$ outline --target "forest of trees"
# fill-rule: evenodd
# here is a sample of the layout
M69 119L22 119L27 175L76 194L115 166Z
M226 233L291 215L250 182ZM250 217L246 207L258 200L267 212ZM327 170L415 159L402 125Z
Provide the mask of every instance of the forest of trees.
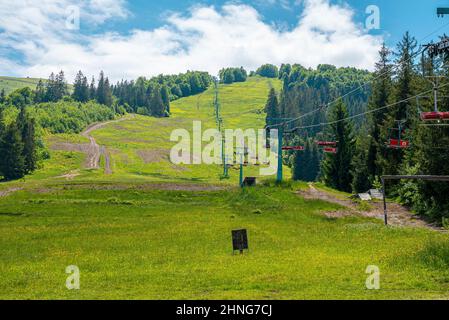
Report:
M213 80L211 76L205 72L190 71L184 74L174 75L159 75L148 80L142 76L135 81L122 81L113 86L113 94L117 99L118 104L124 106L128 112L138 113L158 117L170 116L170 102L183 97L186 97L204 92L211 84Z
M245 82L247 79L248 75L246 70L242 67L238 68L225 68L220 70L219 73L219 77L220 83L229 84L236 82Z
M112 86L108 77L101 71L97 81L93 76L90 80L80 70L77 74L72 86L68 85L63 70L57 74L52 73L46 81L40 80L37 85L35 90L27 87L16 90L6 96L4 89L0 91L0 149L2 156L0 160L0 178L7 180L19 179L35 170L39 161L49 156L38 133L44 130L51 133L79 133L91 123L104 121L112 119L116 116L128 112L157 117L170 117L170 101L204 92L212 84L213 78L206 72L189 72L177 75L161 75L148 80L142 77L134 81L122 81ZM246 71L239 76L246 76Z
M291 165L294 180L314 181L319 180L336 189L348 192L366 192L369 188L378 187L381 175L449 175L449 168L444 165L449 159L449 127L436 123L425 123L420 117L420 110L432 111L434 102L432 91L433 85L430 80L437 76L441 87L438 91L438 107L440 111L449 111L449 69L447 65L448 56L432 60L427 56L420 60L416 39L407 32L392 52L384 44L379 53L379 58L373 74L351 68L338 68L323 64L315 70L307 69L299 65L282 64L278 75L283 81L282 91L278 94L272 90L267 100L267 125L273 124L268 118L302 118L288 124L285 129L294 131L294 136L287 135L283 144L304 146L306 150L290 152L284 157L286 164ZM387 193L421 214L426 214L437 220L449 221L449 183L412 180L389 183ZM335 152L321 152L317 141L330 141L336 143ZM399 134L409 144L406 148L391 147L391 139L399 139ZM420 93L422 99L415 99Z
M78 133L91 123L113 119L116 114L125 112L123 108L118 107L112 94L112 89L107 78L101 72L98 83L92 82L87 86L87 80L80 71L75 80L72 94L62 71L56 75L52 73L47 81L39 81L35 90L27 87L16 90L6 96L2 90L0 105L0 152L1 156L0 163L0 177L6 180L19 179L32 172L37 168L39 161L47 158L49 154L42 141L42 130L52 133Z
M279 75L279 71L277 66L270 64L265 64L263 65L257 69L255 73L260 76L270 78L277 78Z

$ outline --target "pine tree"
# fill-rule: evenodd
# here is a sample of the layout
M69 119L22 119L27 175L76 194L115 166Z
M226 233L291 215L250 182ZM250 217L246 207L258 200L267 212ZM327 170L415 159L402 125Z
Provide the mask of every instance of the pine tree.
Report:
M161 88L161 97L163 101L165 108L168 114L170 114L170 97L168 89L166 85L163 85Z
M0 154L2 155L0 158L0 170L5 180L12 180L22 178L25 174L25 160L23 156L23 150L24 148L21 137L20 132L15 122L13 122L5 129L0 142Z
M372 182L369 178L369 171L367 158L368 156L368 151L365 147L365 141L360 141L355 149L354 159L353 157L352 174L353 178L352 185L352 190L357 193L366 192L372 186Z
M265 111L267 115L266 118L266 124L269 126L279 123L280 114L279 105L277 94L274 88L271 88L269 92L268 99L265 107Z
M52 72L46 84L46 88L45 97L43 101L44 102L49 102L56 101L56 82L54 73Z
M348 113L346 107L340 99L334 107L331 113L331 121L336 122L331 125L330 133L338 142L337 154L327 154L322 164L322 168L324 181L328 186L342 191L351 192L351 185L353 178L351 172L352 172L353 150L354 146L353 137L353 126L351 120L342 120L348 117Z
M112 90L111 89L110 83L108 78L106 77L104 84L104 104L108 106L112 106L113 102Z
M391 102L392 86L392 67L389 60L390 50L387 48L384 43L379 53L380 58L375 67L375 71L373 75L374 79L372 86L372 92L369 100L368 107L369 110L375 110L383 107L387 105ZM384 149L383 145L387 142L381 140L381 129L384 124L388 110L384 109L372 113L369 122L369 133L370 137L369 142L368 153L366 156L366 165L368 175L364 178L373 182L375 176L379 176L381 173L377 165L378 157ZM359 179L363 179L362 174L356 178ZM359 181L357 185L364 184ZM358 165L362 165L360 162Z
M55 81L56 81L55 85L56 89L55 94L55 101L59 101L60 100L65 96L67 95L68 91L67 83L65 79L65 76L63 71L59 71L61 72L56 76Z
M20 132L23 145L23 153L22 153L24 160L24 169L26 174L33 172L37 166L37 154L35 136L35 120L30 118L26 111L26 108L21 108L20 112L17 118L17 126Z
M295 151L293 157L292 179L296 181L307 181L306 176L307 166L310 160L310 153L309 144L307 143L305 147L305 150L301 151Z
M389 138L391 130L397 127L396 120L407 120L403 129L407 132L417 117L415 101L407 100L415 94L416 78L416 72L413 58L416 54L416 48L417 44L416 39L407 32L397 47L398 51L395 55L397 57L396 62L398 66L396 74L396 80L394 84L394 100L399 104L388 109L388 113L380 131L380 140L386 142ZM378 150L378 154L376 163L379 168L379 173L383 175L395 175L399 173L404 157L404 151L400 149Z
M6 98L5 89L3 88L0 92L0 104L3 104L6 100Z
M43 81L40 79L38 82L37 87L36 85L35 97L34 99L36 103L38 103L45 102L46 96L46 89Z
M96 99L99 104L105 104L105 81L104 72L102 71L101 70L97 86L96 95Z
M89 87L89 100L95 100L97 95L96 90L95 78L93 76L91 82L91 83Z
M74 83L74 88L73 97L75 101L83 102L83 103L88 101L89 99L89 89L87 81L87 78L85 77L81 71L79 71L76 76Z
M152 94L150 99L150 103L151 115L157 117L162 117L166 116L166 108L162 99L160 86L156 84L156 87L152 90Z
M449 166L447 166L449 159L449 127L445 126L427 126L419 125L420 120L416 120L416 124L413 127L413 134L412 147L406 150L402 168L401 167L401 174L431 175L449 175ZM419 213L428 215L435 219L441 220L442 218L449 219L449 184L445 182L423 181L408 181L400 186L399 193L402 201L412 206L415 211ZM449 111L449 87L447 86L440 89L438 103L438 109L441 111ZM425 75L433 75L437 74L449 77L449 57L444 57L445 63L442 68L434 70L426 63L423 69L427 69ZM431 87L427 81L423 79L419 84L420 88L419 91L429 90ZM434 101L425 101L428 105L428 110L432 110ZM440 85L448 85L447 77Z
M293 180L298 180L310 182L316 181L319 172L320 162L319 158L318 149L316 145L313 140L307 139L304 145L304 151L295 151L293 158L293 171L292 169L293 176Z

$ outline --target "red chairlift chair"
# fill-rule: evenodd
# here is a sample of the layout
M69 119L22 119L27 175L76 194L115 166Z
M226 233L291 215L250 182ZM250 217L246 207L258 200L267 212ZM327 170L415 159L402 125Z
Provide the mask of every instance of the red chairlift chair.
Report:
M386 144L387 148L394 149L404 149L409 148L410 144L409 140L405 140L402 138L405 134L405 132L403 128L406 122L405 120L395 120L399 127L395 128L391 128L388 130L389 134L388 141ZM398 132L393 135L392 131L396 132Z
M337 142L331 141L318 141L317 144L318 146L331 147L335 147L337 146Z
M330 154L336 154L337 152L337 148L331 147L327 147L323 149L324 152Z
M285 146L281 148L283 149L281 150L288 151L304 151L304 147L302 146Z
M431 111L433 112L421 112L420 116L421 120L426 121L448 121L449 119L449 112Z
M438 124L442 121L449 121L449 111L439 111L438 106L439 98L449 98L445 96L438 95L438 88L441 81L446 76L429 76L428 79L433 84L433 88L434 92L432 96L423 95L419 95L416 97L416 101L420 118L424 122L429 124L427 125L432 125L436 123ZM422 110L420 100L425 99L433 100L434 110L429 112L423 112Z
M405 149L409 147L410 145L409 141L396 139L392 139L390 138L387 146L388 148L399 149Z

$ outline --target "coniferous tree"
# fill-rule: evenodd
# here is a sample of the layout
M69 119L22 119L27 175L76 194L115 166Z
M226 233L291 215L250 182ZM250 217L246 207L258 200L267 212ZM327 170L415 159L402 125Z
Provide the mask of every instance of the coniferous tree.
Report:
M293 158L293 171L292 169L293 176L293 180L298 180L310 182L316 181L319 173L320 161L317 147L314 141L310 139L307 139L304 145L304 151L295 151Z
M76 76L74 83L74 88L73 97L75 101L78 101L83 103L88 101L89 99L89 87L87 82L87 78L85 77L81 71L79 71Z
M108 106L112 106L113 102L112 90L111 89L110 83L108 78L106 77L104 85L104 104Z
M427 126L421 125L420 120L416 119L413 126L412 147L406 150L402 168L401 169L401 174L417 175L449 175L449 167L446 165L449 160L449 127L445 126ZM446 182L424 181L409 181L402 183L399 187L399 194L402 202L410 206L417 212L421 214L425 214L436 220L440 220L445 224L442 219L446 219L446 227L449 216L449 186ZM445 62L442 67L432 66L427 57L423 60L424 65L423 68L425 76L444 76L449 77L449 56L444 56L441 62ZM449 111L449 93L448 78L444 79L442 77L440 85L441 87L438 93L438 109L441 111ZM426 79L422 78L419 82L419 92L430 90L432 86ZM422 101L422 107L426 110L433 110L433 99Z
M59 101L60 100L65 96L67 95L68 91L67 83L65 79L65 76L63 71L59 71L61 72L56 76L56 85L55 83L56 89L56 94L55 101Z
M89 87L89 99L92 100L96 99L97 94L96 89L95 79L96 78L92 77L91 83Z
M269 92L268 99L265 107L265 111L267 115L266 118L266 124L269 126L279 123L280 114L279 105L277 94L274 88L271 88Z
M166 116L166 108L162 99L160 86L156 85L154 89L152 90L152 94L150 99L150 103L151 115L157 117L162 117Z
M0 92L0 104L3 104L6 100L6 98L5 89L3 88Z
M38 82L37 87L36 85L35 97L34 99L36 103L46 102L46 90L44 82L40 79Z
M284 77L288 77L290 75L292 68L293 67L289 64L282 64L279 70L279 79L284 79Z
M165 109L169 115L170 113L170 97L169 92L167 86L163 85L161 88L161 97L165 107Z
M352 185L352 190L357 193L366 192L371 186L374 181L369 179L369 171L367 158L369 153L365 146L366 144L364 138L363 141L359 141L355 149L353 160L352 169L352 174L353 178Z
M352 173L353 150L354 146L353 137L353 126L351 120L342 120L348 118L348 113L346 107L340 99L335 105L331 112L331 121L336 122L331 125L330 133L338 143L337 154L326 154L325 158L322 164L323 179L327 186L343 191L350 192L352 189L351 184L353 180Z
M22 141L20 132L15 121L8 126L5 129L0 141L0 154L2 155L0 158L0 170L5 180L12 180L22 178L25 174L25 160L23 156L23 151L24 147Z
M394 84L394 99L398 104L388 109L388 113L380 131L381 140L387 142L393 129L397 128L397 121L402 120L407 120L403 127L404 131L403 136L405 135L417 116L416 110L415 101L408 100L416 93L416 71L413 57L416 55L416 48L417 44L416 39L407 32L397 46L398 52L395 54L397 58L396 61L397 65L396 80ZM381 174L385 174L394 175L398 174L401 167L404 156L404 150L400 149L389 149L378 153L377 165Z
M68 92L67 83L65 79L64 71L60 71L56 76L53 72L50 76L46 84L46 87L45 102L56 102L62 99Z
M108 78L106 77L105 76L103 71L101 71L100 74L97 88L96 93L96 99L99 104L103 104L109 106L113 105L112 104L112 92Z
M105 104L105 81L104 72L102 71L101 70L97 86L96 94L96 98L97 102L101 104Z
M380 58L375 67L375 71L373 75L375 79L372 85L372 92L369 100L368 107L369 110L375 110L386 106L391 102L392 86L392 67L389 58L390 52L384 43L379 53ZM381 129L384 124L388 110L382 109L371 114L369 121L369 135L370 135L368 151L366 158L367 176L364 177L371 182L373 182L375 177L381 174L377 164L379 155L383 153L386 141L382 140L381 133ZM356 185L365 185L360 180ZM363 175L359 175L357 179L363 179ZM359 160L361 160L362 154L360 154Z
M35 121L29 117L25 107L22 107L17 118L17 125L21 135L21 139L23 144L23 153L22 153L24 160L24 170L26 174L33 172L37 166L37 154L35 136Z

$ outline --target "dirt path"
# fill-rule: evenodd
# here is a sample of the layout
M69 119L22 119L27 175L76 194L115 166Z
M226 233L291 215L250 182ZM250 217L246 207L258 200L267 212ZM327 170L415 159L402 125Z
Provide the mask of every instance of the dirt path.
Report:
M354 215L359 215L367 217L382 219L384 219L383 201L375 201L369 202L372 209L368 211L361 210L358 204L350 199L345 199L322 190L318 190L313 184L309 184L309 189L306 191L298 191L298 194L302 196L306 199L318 199L333 203L335 203L347 208L349 210L343 210L324 213L329 217L335 218ZM426 227L435 230L442 230L441 228L424 220L420 217L413 214L406 208L398 204L389 202L387 205L388 209L388 221L390 225L397 226Z
M12 188L8 189L5 190L1 191L0 192L0 198L5 197L11 194L12 193L23 190L23 188Z
M104 174L112 174L111 163L111 157L110 153L105 146L99 146L95 139L91 134L94 131L100 129L109 124L123 121L134 118L134 114L129 116L119 119L100 123L92 124L82 132L81 135L89 139L89 144L71 144L69 143L57 144L52 147L56 150L63 150L80 151L86 153L86 162L85 167L88 169L100 169L100 159L102 155L105 159L105 163Z

